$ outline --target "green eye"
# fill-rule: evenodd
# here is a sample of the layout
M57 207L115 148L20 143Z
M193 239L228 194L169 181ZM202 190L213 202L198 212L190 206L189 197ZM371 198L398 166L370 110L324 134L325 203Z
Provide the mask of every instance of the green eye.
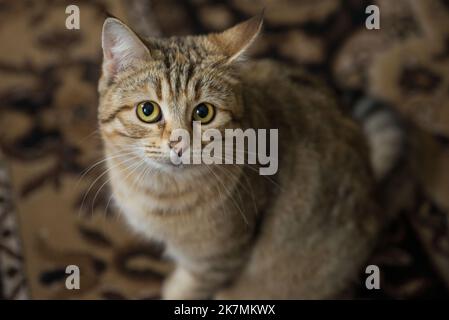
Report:
M200 124L205 124L210 123L213 119L215 115L215 107L212 105L208 103L201 103L194 108L193 113L193 120L195 121L199 121L202 123Z
M143 101L138 104L136 108L136 112L139 119L144 122L149 123L153 123L159 121L162 115L161 110L159 106L156 102L150 101Z

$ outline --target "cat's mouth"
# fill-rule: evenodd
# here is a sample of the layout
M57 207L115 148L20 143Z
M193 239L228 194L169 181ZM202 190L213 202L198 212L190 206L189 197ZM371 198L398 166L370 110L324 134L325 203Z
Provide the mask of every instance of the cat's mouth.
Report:
M152 167L163 171L167 171L171 172L181 170L185 170L190 169L195 166L182 163L181 161L174 161L169 157L165 157L161 156L156 158L154 157L147 157L145 158L145 162Z
M202 162L201 159L194 156L193 152L190 150L185 153L176 153L172 148L169 152L147 153L145 152L143 156L146 163L150 166L156 169L167 172L180 172L188 170L190 171L204 167L205 163Z

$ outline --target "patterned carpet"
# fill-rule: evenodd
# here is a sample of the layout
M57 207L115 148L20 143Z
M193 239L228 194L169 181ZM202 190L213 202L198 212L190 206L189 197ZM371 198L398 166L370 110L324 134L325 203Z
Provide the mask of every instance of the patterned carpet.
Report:
M412 166L414 174L404 178L415 196L408 199L407 206L399 208L401 214L386 231L368 264L378 264L382 272L381 290L369 291L363 288L365 274L362 270L350 298L404 299L413 298L449 298L449 2L444 0L399 0L395 1L331 0L219 0L153 0L151 8L145 0L121 1L106 0L82 1L49 0L39 1L0 1L0 145L2 153L0 157L0 281L2 296L7 299L154 299L159 297L160 283L172 266L161 257L161 248L132 234L112 207L103 165L95 165L101 158L101 145L96 128L97 82L101 57L100 38L101 26L107 12L124 20L144 34L180 35L220 30L259 12L264 6L266 15L264 33L252 51L254 57L270 57L301 66L318 75L336 92L342 105L349 110L357 98L364 95L383 100L403 116L404 122L419 132L410 148L427 152L415 152L416 158L405 159ZM381 7L381 30L365 30L365 7L373 1ZM81 30L65 29L65 7L70 4L78 4L81 11ZM68 290L64 287L66 265L81 266L81 290ZM390 185L385 187L400 198L402 193Z

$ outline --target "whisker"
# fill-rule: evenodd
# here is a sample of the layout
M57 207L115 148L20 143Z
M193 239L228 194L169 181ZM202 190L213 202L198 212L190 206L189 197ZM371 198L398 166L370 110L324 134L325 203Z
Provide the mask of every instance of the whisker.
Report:
M245 180L247 186L245 186L238 176L230 170L223 166L217 166L216 165L217 169L223 170L237 179L239 185L241 185L247 193L251 195L252 200L254 207L255 214L257 215L258 210L254 193L254 191L245 172L242 169L241 174Z
M134 160L136 159L131 158L121 162L120 162L113 166L109 167L100 175L92 182L90 186L86 192L82 200L82 202L78 212L78 214L79 216L84 205L84 203L90 191L99 179L109 172L111 170L119 166Z
M93 214L95 202L98 195L103 187L110 181L111 181L112 177L109 177L100 187L97 191L93 199L91 206L91 214ZM140 160L133 168L131 172L125 177L125 181L128 177L128 176L132 174L137 168L145 162L142 160ZM131 166L129 166L128 165L127 170L129 170Z
M238 164L232 163L231 165L241 165L246 167L244 168L247 168L254 171L254 172L259 173L258 167L254 168L252 165L244 163L242 164ZM265 175L260 175L276 186L279 190L283 191L282 187L276 182L269 177ZM223 160L229 159L227 160L232 160L234 159L226 158L226 156L225 156L222 158L215 156L211 157L218 160L219 160L224 163L221 164L222 165L230 165L223 162L226 162ZM202 152L197 152L197 154L200 154ZM216 165L221 165L219 164L213 164Z
M220 187L221 186L218 183L214 185L217 189L220 199L220 204L222 211L222 215L226 216L226 212L224 206L224 202ZM211 169L207 166L206 167L208 170L209 171L213 170Z
M246 217L240 207L236 202L234 198L233 199L232 194L231 192L220 179L213 171L214 170L210 170L210 171L217 179L222 185L225 190L228 194L229 197L232 201L241 214L242 217L245 223L248 225L249 223Z
M78 178L76 186L78 186L79 182L83 179L86 174L92 170L97 166L109 160L116 159L114 158L124 157L128 155L130 155L134 152L126 152L119 154L115 154L111 156L104 158L99 161L98 161L86 169L81 172L81 176Z

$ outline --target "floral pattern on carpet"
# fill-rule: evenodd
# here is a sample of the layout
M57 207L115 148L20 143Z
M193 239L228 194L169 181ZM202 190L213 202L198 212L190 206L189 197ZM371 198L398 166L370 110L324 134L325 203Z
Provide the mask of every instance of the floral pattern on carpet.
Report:
M97 86L101 59L100 36L102 23L108 13L121 18L144 35L186 35L221 30L265 9L265 30L250 53L255 57L269 57L302 67L322 78L337 95L342 105L349 110L361 95L384 101L397 111L409 125L420 131L416 144L428 150L415 161L411 159L414 175L407 178L415 190L414 195L385 233L367 264L378 264L382 273L381 290L369 291L363 287L365 275L362 269L359 282L355 283L351 298L372 299L449 298L449 131L449 2L444 0L377 0L373 1L357 0L218 0L140 0L124 1L102 0L78 0L10 1L0 0L0 102L0 145L3 155L0 164L0 281L3 299L158 299L161 282L171 269L170 263L165 260L159 245L137 237L125 224L111 202L101 154L101 145L96 128ZM381 30L368 30L364 27L366 6L372 2L380 6L381 14ZM65 29L65 7L71 4L79 5L81 13L81 30ZM65 289L66 265L79 265L81 272L81 290Z

